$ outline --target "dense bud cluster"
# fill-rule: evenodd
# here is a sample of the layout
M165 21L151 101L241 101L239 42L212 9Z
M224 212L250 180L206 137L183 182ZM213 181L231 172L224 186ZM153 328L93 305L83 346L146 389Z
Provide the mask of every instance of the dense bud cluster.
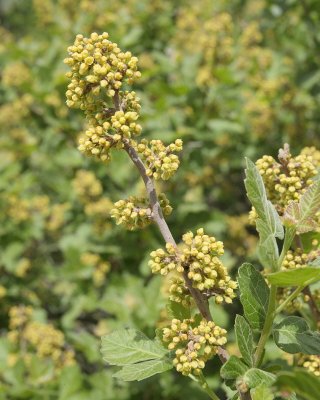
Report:
M315 166L319 169L320 167L320 152L316 147L312 146L310 147L306 147L302 149L301 154L303 155L312 157L312 161Z
M103 190L100 182L91 171L82 170L78 170L73 181L72 180L72 185L76 193L80 198L81 200L85 202L91 199L101 195Z
M106 213L109 213L113 206L113 204L110 199L106 197L105 197L100 198L100 199L86 203L84 208L86 215L90 216L91 217L98 217L105 218Z
M235 296L234 290L237 286L236 282L231 280L225 267L219 258L224 252L223 247L223 243L215 240L215 238L204 234L203 229L199 229L195 236L191 231L182 236L184 244L179 249L168 243L166 245L166 250L160 249L152 252L149 264L153 273L159 273L162 275L166 275L171 271L175 270L180 273L186 271L189 279L191 280L193 286L209 296L215 296L215 301L218 303L226 302L230 304Z
M93 32L89 38L84 38L83 35L77 35L74 44L68 48L69 56L64 61L72 70L66 75L72 80L68 86L67 97L67 105L70 107L79 108L83 110L91 110L95 107L94 103L94 99L99 97L102 92L109 97L113 97L115 92L119 90L124 82L131 84L136 79L140 77L140 73L137 69L137 63L138 59L129 52L122 52L117 44L108 40L109 34L105 32L101 35Z
M291 201L299 201L301 196L313 182L312 179L317 173L317 161L310 155L303 153L295 157L290 154L288 145L279 151L279 163L271 156L264 156L256 162L257 167L263 179L267 192L267 196L276 207L279 213L282 214L285 208L289 203Z
M318 377L320 377L320 356L318 355L302 355L298 362L298 364L302 366L308 370L311 373Z
M186 307L189 307L191 298L190 294L186 286L185 287L185 282L183 278L179 276L170 279L169 295L169 299L172 301L179 303Z
M50 357L57 365L57 368L62 362L63 366L70 365L74 363L74 355L73 351L64 348L65 344L64 333L56 329L50 324L45 324L38 322L30 322L27 326L24 332L23 336L26 341L36 349L36 355L41 358Z
M2 76L2 81L5 86L14 86L18 87L24 84L29 81L30 81L31 75L30 71L26 65L21 62L15 62L11 64L9 64L3 69Z
M182 149L182 140L178 139L173 143L172 143L167 146L160 140L152 140L149 142L144 139L137 145L137 151L141 154L145 161L147 170L147 175L157 180L158 179L168 180L177 170L180 162L178 156L173 152L180 152Z
M59 370L63 367L74 363L74 351L66 348L64 334L59 330L55 329L52 325L34 321L32 320L33 314L33 307L21 305L12 307L9 311L9 326L10 330L7 336L10 343L13 349L18 350L18 353L10 353L8 359L8 364L12 367L21 357L27 365L31 360L32 356L35 355L40 358L51 359L56 370ZM24 346L19 350L19 346Z
M107 32L100 35L93 32L89 38L85 38L81 35L77 35L74 45L68 48L69 56L64 62L72 69L67 75L71 80L66 93L68 107L81 108L85 112L88 122L88 128L79 140L79 150L88 155L96 157L105 162L109 161L111 148L123 148L123 141L139 135L142 129L137 122L140 109L139 99L133 91L120 91L124 83L132 84L141 75L137 68L138 59L132 56L130 52L122 52L116 44L109 41Z
M111 217L115 219L117 225L122 224L129 230L140 229L145 227L149 225L152 221L152 212L148 198L142 197L130 196L129 198L120 200L114 204L114 208L110 211ZM169 201L163 193L162 193L158 195L160 206L164 215L166 216L171 214L172 208L169 203Z
M106 280L106 276L110 270L111 266L109 262L102 260L100 256L96 254L88 252L82 254L81 259L81 263L87 266L89 266L93 269L92 273L92 277L94 285L98 287L102 286L105 282Z
M299 248L296 248L298 249L288 251L282 263L281 268L285 270L288 269L304 268L318 257L319 257L320 250L312 250L312 251L308 253L304 253L303 249Z
M222 346L227 342L226 335L226 330L219 327L213 321L202 319L198 325L194 319L186 319L181 321L177 319L173 319L169 328L163 328L163 341L166 342L169 350L175 350L175 358L173 362L178 372L180 372L184 375L189 375L190 373L199 374L205 366L206 361L213 357L217 352L218 346Z
M54 204L51 208L49 217L46 223L46 227L48 231L55 232L57 231L64 225L65 221L66 212L70 209L70 203L63 203L59 204Z
M9 324L9 328L12 330L19 328L20 328L26 324L30 319L33 314L33 308L29 306L14 306L10 308L9 313L9 320L10 320Z

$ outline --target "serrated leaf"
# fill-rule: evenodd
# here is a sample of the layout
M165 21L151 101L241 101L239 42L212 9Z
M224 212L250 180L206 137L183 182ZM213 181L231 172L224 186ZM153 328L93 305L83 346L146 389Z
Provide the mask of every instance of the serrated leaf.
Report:
M243 377L243 381L251 388L254 388L261 384L268 386L272 385L276 378L274 374L262 370L257 368L252 368L247 371L246 372Z
M320 210L320 181L315 181L306 191L301 197L299 202L301 211L301 220L304 220L308 218L314 218L316 213Z
M254 360L254 350L253 333L249 324L243 316L237 314L235 321L235 331L237 343L242 356L244 360L249 366L253 366Z
M277 379L275 384L279 390L284 391L294 392L298 395L307 400L319 400L320 386L320 379L314 375L309 373L302 369L298 369L288 372L281 372L277 375Z
M250 160L246 158L246 174L245 185L248 198L258 214L257 227L260 239L258 251L260 259L264 266L276 268L279 255L276 238L283 239L284 235L284 230L279 216L274 206L267 198L266 192L263 180L255 164Z
M241 359L233 355L232 355L222 367L220 371L220 374L223 379L235 379L244 375L245 373L249 368Z
M250 392L252 400L273 400L274 398L274 396L270 387L269 387L264 384L262 384L251 390Z
M280 271L275 273L269 274L267 276L268 281L272 284L274 284L280 287L301 286L308 284L313 283L320 280L320 268L314 267L308 267L304 268L301 268L293 270L284 271Z
M304 233L317 229L318 223L315 219L316 214L320 209L320 181L315 181L307 190L301 197L298 203L293 201L289 203L284 213L283 219L284 223L288 226L294 225L298 234Z
M300 353L314 355L320 354L320 333L318 332L311 331L307 323L303 318L292 316L285 318L273 328L273 335L275 342L280 349L286 352L291 354Z
M174 302L175 301L171 301L167 304L167 308L168 314L171 318L176 318L180 320L187 319L188 319L191 317L190 306L189 308L185 307L180 303Z
M269 299L269 289L264 279L254 266L248 263L244 263L239 269L238 281L240 290L240 300L243 306L245 316L253 329L262 329L265 319L267 311Z
M122 369L113 375L113 377L120 379L124 381L140 381L156 374L164 372L173 368L172 360L166 359L154 359L156 360L151 360L129 365L125 365Z
M102 343L101 352L105 361L112 365L122 366L148 360L159 359L163 358L168 352L165 348L161 346L160 342L154 341L151 340L142 333L134 329L119 329L103 337L102 338Z

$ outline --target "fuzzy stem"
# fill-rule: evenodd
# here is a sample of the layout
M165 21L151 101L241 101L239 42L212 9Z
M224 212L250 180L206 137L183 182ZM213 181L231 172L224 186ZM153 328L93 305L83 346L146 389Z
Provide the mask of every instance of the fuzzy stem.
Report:
M299 286L289 295L283 303L281 303L275 311L275 314L277 314L281 312L286 306L291 301L295 298L303 291L305 286Z
M275 315L276 301L276 294L277 288L275 285L271 285L269 298L269 302L265 321L258 344L255 354L255 367L259 367L261 365L263 358L265 346L271 332L273 321Z
M199 375L196 379L199 384L204 391L209 395L210 399L216 400L220 400L218 396L211 390L202 372L201 371Z
M308 304L311 312L314 318L316 325L317 326L318 326L320 319L320 312L318 307L314 299L309 286L308 286L303 289L303 293L307 295L308 297Z
M307 295L309 299L308 302L307 302L311 313L314 319L315 325L318 326L320 319L320 311L313 297L309 286L308 286L303 289L303 293ZM296 247L301 248L303 252L304 251L304 247L300 236L296 235L295 237Z
M146 169L141 159L135 149L130 145L129 141L124 141L124 148L137 168L144 182L149 199L152 213L152 218L157 225L166 243L170 243L177 248L177 245L167 224L162 212L155 187L153 179L146 174ZM189 279L186 270L183 274L186 285L196 304L202 316L208 320L212 320L212 319L207 298L197 289L193 288L191 280Z
M289 228L286 228L283 246L282 249L279 259L278 264L278 269L280 269L285 256L291 245L296 233L295 228L291 228L293 227Z

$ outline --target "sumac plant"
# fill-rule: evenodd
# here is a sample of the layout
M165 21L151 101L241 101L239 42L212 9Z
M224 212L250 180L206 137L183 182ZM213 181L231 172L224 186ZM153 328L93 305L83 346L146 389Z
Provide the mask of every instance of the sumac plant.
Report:
M149 264L152 273L169 277L168 311L172 319L168 326L157 330L153 340L133 328L117 330L103 337L101 352L106 363L120 368L113 377L127 381L141 380L174 368L179 373L197 382L212 400L220 398L207 384L206 367L215 356L221 360L220 377L229 390L232 399L252 399L295 398L318 399L320 391L320 335L317 331L319 320L319 293L315 282L320 281L319 234L320 205L319 152L314 147L306 148L297 156L292 156L288 144L279 150L278 161L271 156L264 156L255 163L246 158L244 186L251 205L250 219L259 234L258 252L260 264L256 266L246 262L238 268L236 281L231 278L221 258L224 252L223 243L203 230L183 233L181 240L173 237L165 218L172 210L166 195L157 191L155 181L171 179L179 167L178 152L182 151L182 140L178 139L174 143L164 144L160 139L154 140L139 139L142 129L139 123L140 103L136 93L129 88L141 75L137 67L138 59L129 52L123 52L116 43L111 42L107 33L93 33L87 38L77 34L74 44L68 48L69 57L64 60L71 70L66 74L70 81L67 91L67 106L84 110L87 122L86 130L79 140L79 151L109 164L113 152L120 151L125 152L145 184L145 196L122 199L114 204L111 214L117 224L129 230L144 229L150 224L156 224L164 240L163 247L151 252ZM232 355L228 349L228 332L215 322L215 315L210 312L210 303L215 302L219 308L237 299L241 301L244 315L237 315L234 324L236 345L230 346ZM283 362L265 363L266 345L275 346L282 350Z

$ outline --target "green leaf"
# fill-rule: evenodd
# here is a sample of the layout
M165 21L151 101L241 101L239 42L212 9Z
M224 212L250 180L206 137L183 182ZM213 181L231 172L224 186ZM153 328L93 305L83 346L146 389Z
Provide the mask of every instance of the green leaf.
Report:
M299 353L315 355L320 354L320 333L318 332L311 331L307 323L303 318L292 316L284 318L279 324L274 326L273 330L273 334L275 342L280 349L288 353L292 354Z
M262 370L257 368L252 368L247 371L243 377L243 380L250 388L254 388L262 384L269 386L273 384L276 378L274 374Z
M167 304L167 308L168 314L171 318L176 318L180 320L187 319L189 319L191 316L190 307L188 308L184 307L181 303L173 302L175 301L171 301Z
M237 343L242 356L244 360L249 366L253 366L254 358L254 350L253 333L249 324L243 316L237 314L235 321L235 331Z
M284 230L279 216L274 206L267 198L265 187L261 176L257 168L253 162L246 158L246 174L245 185L248 198L258 214L258 219L256 224L260 239L258 251L261 262L264 266L276 268L279 254L276 238L283 239L284 235Z
M238 281L240 290L240 299L243 306L246 319L250 322L251 327L254 329L262 329L265 319L267 311L269 299L269 289L262 275L258 272L254 266L248 263L244 263L239 269Z
M296 269L294 270L282 271L270 274L267 275L267 278L270 283L281 287L294 286L302 286L308 284L313 283L320 280L320 268L312 267L308 267L304 268Z
M266 192L263 180L256 166L250 159L246 158L246 168L245 172L246 174L245 185L248 197L251 203L254 207L259 217L263 221L265 221L270 228L274 233L276 237L282 239L284 235L284 231L281 222L280 218L277 213L272 204L267 198Z
M274 269L276 269L279 257L279 252L276 240L274 234L270 229L265 221L258 219L256 222L256 227L259 234L258 256L260 261L263 266L267 268L271 266Z
M164 372L173 368L172 360L167 359L154 359L156 360L151 360L138 363L130 365L126 365L119 371L113 375L113 377L121 379L125 381L140 381L156 374Z
M233 355L232 355L222 367L220 371L220 374L223 379L236 379L239 377L243 376L248 369L248 366L239 358Z
M260 385L250 391L251 396L252 400L273 400L274 398L274 396L270 387L269 387L264 384L260 384Z
M283 221L288 226L295 226L298 234L304 233L315 230L319 223L315 220L316 214L320 209L320 181L315 181L300 198L299 203L291 201L284 212Z
M161 359L169 352L161 346L160 342L150 340L142 333L134 329L119 329L103 337L102 338L102 343L101 352L105 361L112 365L122 366L148 360Z
M277 375L277 379L275 384L279 390L284 391L294 392L298 395L307 400L319 400L320 386L320 378L313 375L302 369L298 369L288 372L281 372Z
M308 265L314 267L312 266L316 267L320 267L320 257L317 257L317 258L313 260L313 261L308 264Z
M63 369L61 373L59 381L60 385L59 390L59 400L68 400L73 394L77 393L81 390L82 382L82 375L79 366L75 365L76 366L71 366Z

